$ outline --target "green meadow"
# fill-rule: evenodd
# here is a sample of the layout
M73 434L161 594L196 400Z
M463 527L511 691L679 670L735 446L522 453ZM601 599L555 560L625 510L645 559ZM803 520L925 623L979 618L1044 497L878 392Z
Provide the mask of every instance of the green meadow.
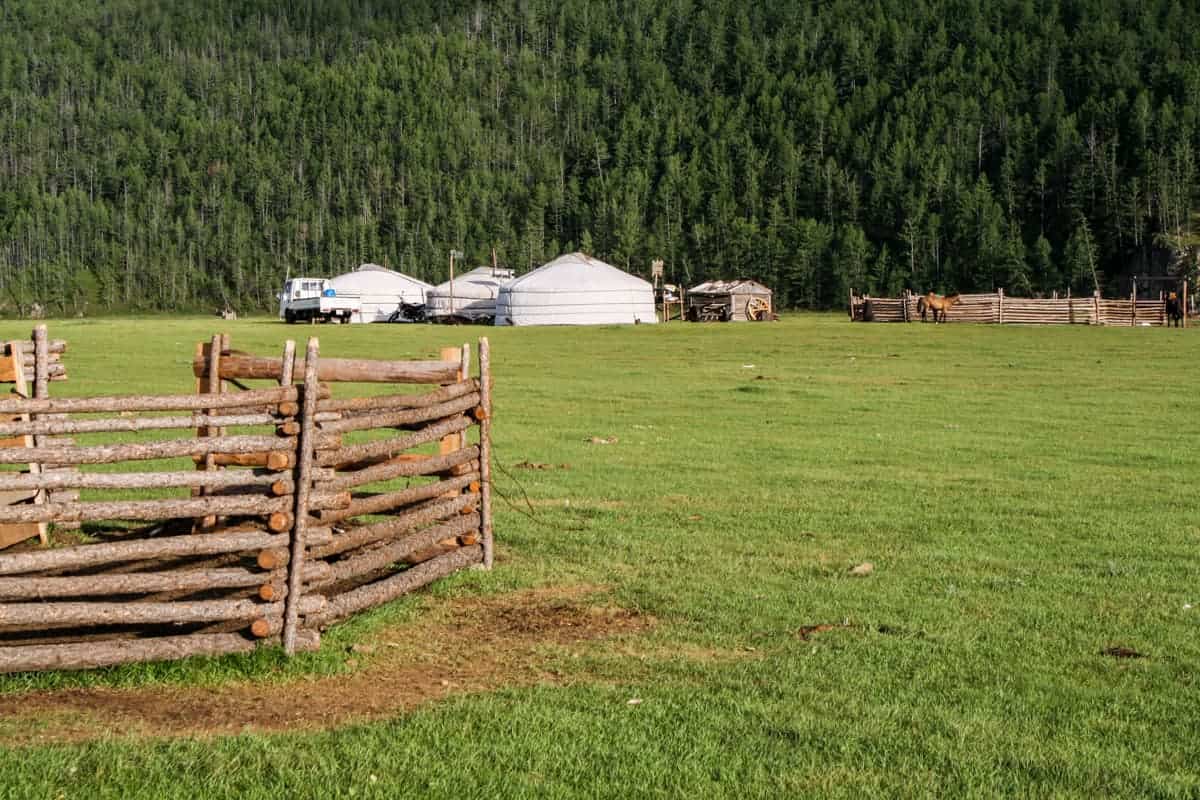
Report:
M958 796L1200 797L1200 584L1197 579L1199 449L1193 434L1200 390L1195 330L852 324L833 314L789 316L779 323L511 329L399 325L291 327L269 320L147 318L50 322L51 338L67 338L69 381L51 386L57 395L190 392L192 344L224 330L238 349L275 355L287 337L319 336L325 356L420 359L485 334L493 343L497 569L461 573L428 590L329 631L321 651L285 662L277 653L69 674L0 676L0 706L20 707L24 691L99 686L169 692L183 685L293 684L368 668L370 659L346 659L346 650L378 629L408 625L437 602L557 587L588 587L587 602L635 613L646 625L575 648L548 643L537 652L551 681L450 695L389 719L329 729L196 738L128 735L106 729L71 743L38 744L39 721L0 721L0 797L769 797ZM0 338L25 338L30 323L2 322ZM874 567L866 577L849 572L866 561Z

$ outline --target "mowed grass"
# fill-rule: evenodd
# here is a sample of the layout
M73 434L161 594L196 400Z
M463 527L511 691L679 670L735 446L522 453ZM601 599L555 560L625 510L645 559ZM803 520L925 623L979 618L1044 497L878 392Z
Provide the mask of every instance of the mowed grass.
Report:
M319 335L326 356L423 357L486 333L493 343L496 397L497 570L460 574L433 589L435 595L500 593L531 586L590 584L657 621L650 633L573 655L547 647L547 669L567 675L566 684L459 697L390 721L318 733L166 741L127 739L0 751L0 796L35 797L968 796L1199 796L1200 588L1196 579L1200 523L1194 500L1200 463L1193 430L1200 389L1196 331L849 324L842 315L804 315L768 325L676 325L581 329L483 329L406 326L290 328L271 321L145 319L51 323L51 336L70 339L70 382L53 387L60 394L190 391L192 343L228 329L237 348L275 354L287 336ZM343 644L374 626L415 614L421 600L412 597L329 634L323 652L285 664L274 654L69 675L0 678L0 702L18 703L22 687L289 679L345 669ZM515 469L522 460L569 466L540 472ZM0 337L27 336L29 324L5 322ZM1118 645L1144 656L1119 660L1101 652ZM846 626L804 637L803 627L822 623ZM876 567L866 579L846 573L864 560Z

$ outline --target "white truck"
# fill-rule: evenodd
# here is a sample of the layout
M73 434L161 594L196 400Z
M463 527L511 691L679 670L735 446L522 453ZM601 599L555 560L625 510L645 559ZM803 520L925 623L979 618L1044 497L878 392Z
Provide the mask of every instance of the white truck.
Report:
M351 296L339 296L328 279L296 277L287 280L279 297L279 318L289 323L308 321L320 321L336 323L347 323L361 311L361 302L359 298Z

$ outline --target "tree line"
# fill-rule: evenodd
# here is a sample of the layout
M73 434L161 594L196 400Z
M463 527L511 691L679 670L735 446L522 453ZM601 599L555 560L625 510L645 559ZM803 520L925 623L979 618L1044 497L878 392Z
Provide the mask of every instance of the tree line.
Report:
M775 288L779 305L818 308L840 305L850 288L882 295L903 290L1122 291L1132 274L1194 274L1200 252L1197 154L1200 143L1200 62L1195 52L1200 7L1171 0L762 0L530 0L313 3L309 0L205 0L167 4L141 0L10 0L0 6L0 304L11 313L37 301L60 313L270 307L285 274L333 275L370 260L439 283L451 248L485 264L494 246L501 264L523 271L577 248L647 277L652 259L665 259L668 279L685 285L716 277L753 277Z

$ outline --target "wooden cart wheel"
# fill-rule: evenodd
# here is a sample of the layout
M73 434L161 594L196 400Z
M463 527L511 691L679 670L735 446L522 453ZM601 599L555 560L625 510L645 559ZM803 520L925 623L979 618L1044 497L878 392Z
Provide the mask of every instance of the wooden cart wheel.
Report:
M768 319L769 307L769 303L764 299L760 297L752 297L747 301L745 311L747 319L753 321L761 321Z

